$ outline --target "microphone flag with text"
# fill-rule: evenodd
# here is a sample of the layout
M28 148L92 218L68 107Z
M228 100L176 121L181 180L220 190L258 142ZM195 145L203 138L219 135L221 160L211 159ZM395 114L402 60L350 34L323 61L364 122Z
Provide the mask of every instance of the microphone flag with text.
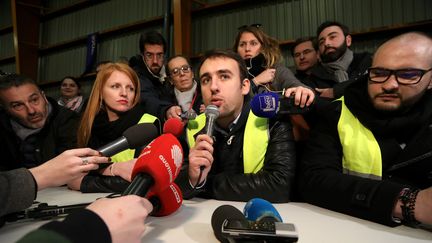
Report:
M144 148L137 160L133 169L131 178L133 179L131 183L122 194L123 195L133 194L145 197L150 189L156 193L159 193L173 183L180 171L183 160L183 152L180 143L174 135L170 134L163 134L155 139Z
M273 92L264 92L266 93L261 93L254 96L250 103L252 112L259 117L272 118L278 115L298 114L302 114L309 111L310 108L306 106L302 108L299 106L295 105L294 101L294 97L286 97L277 93Z
M164 190L158 193L154 193L153 191L150 191L147 196L148 200L152 203L153 207L153 211L151 213L152 216L164 216L169 215L175 212L182 205L183 199L182 193L179 187L174 183L172 183Z

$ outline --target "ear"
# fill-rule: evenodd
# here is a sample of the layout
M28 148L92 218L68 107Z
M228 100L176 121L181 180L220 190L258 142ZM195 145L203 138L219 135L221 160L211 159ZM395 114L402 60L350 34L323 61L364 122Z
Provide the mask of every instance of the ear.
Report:
M352 43L352 39L351 35L347 35L345 38L347 46L348 47L350 47Z
M250 89L250 80L246 78L247 79L245 79L242 81L241 90L242 95L247 95L249 93Z
M432 89L432 74L429 80L429 83L427 89Z

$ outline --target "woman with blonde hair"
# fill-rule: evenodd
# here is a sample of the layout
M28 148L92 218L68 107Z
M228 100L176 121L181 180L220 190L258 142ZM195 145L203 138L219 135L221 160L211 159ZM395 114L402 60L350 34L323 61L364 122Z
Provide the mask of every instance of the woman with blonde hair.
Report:
M251 81L251 90L253 94L268 91L281 91L285 90L285 96L289 96L293 95L295 99L295 104L300 106L309 105L313 102L315 96L314 91L299 81L289 69L282 64L282 55L279 46L279 42L275 39L269 36L262 30L261 25L253 25L240 27L234 43L233 50L239 54L245 61L248 68L249 78Z
M138 123L147 122L154 123L160 128L159 121L154 117L147 114L145 108L139 103L140 99L140 85L139 80L136 74L128 65L120 63L108 63L98 73L90 95L88 103L81 120L77 133L78 147L90 147L96 149L113 141L122 136L123 132L130 127ZM117 154L111 157L113 163L107 167L99 169L98 174L89 174L68 184L71 189L80 190L84 192L119 192L123 191L131 180L131 172L136 160L134 151Z

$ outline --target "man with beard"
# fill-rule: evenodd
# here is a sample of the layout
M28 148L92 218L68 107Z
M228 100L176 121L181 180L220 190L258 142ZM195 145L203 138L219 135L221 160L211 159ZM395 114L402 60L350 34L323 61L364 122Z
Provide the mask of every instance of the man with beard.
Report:
M0 129L2 132L0 136L0 153L2 157L0 164L0 170L9 170L23 167L28 168L32 168L41 164L53 158L64 151L76 147L76 130L78 123L78 115L74 112L59 106L55 100L48 98L30 78L21 75L13 74L7 74L0 77L0 102L1 106L0 115Z
M158 117L162 120L172 118L180 118L181 110L180 106L175 106L170 101L170 96L166 93L168 82L165 82L166 76L164 61L166 49L166 42L163 36L154 30L141 34L139 42L140 54L139 54L129 59L129 66L132 67L137 74L140 80L141 92L141 101L146 107L149 113Z
M349 48L353 42L348 27L338 22L326 21L319 26L317 30L317 35L319 47L319 51L321 62L312 69L309 77L304 82L310 87L314 88L319 93L321 97L333 98L342 96L344 88L348 85L348 80L352 81L359 78L361 75L365 74L368 67L370 67L371 61L371 55L368 53L361 53L357 54L352 52Z
M344 96L329 105L320 122L312 131L303 156L299 181L299 191L307 202L336 211L391 226L395 226L401 223L414 226L419 223L432 224L432 143L432 38L421 32L410 32L391 39L379 47L374 56L371 68L368 69L368 74L350 84L345 90Z

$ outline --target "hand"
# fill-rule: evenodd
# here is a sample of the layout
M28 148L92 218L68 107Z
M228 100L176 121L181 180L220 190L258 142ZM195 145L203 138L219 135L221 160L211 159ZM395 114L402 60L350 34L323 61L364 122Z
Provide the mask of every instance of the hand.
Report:
M33 175L36 181L39 190L49 187L61 186L71 181L81 177L91 170L99 169L98 163L105 163L109 162L109 158L105 157L102 157L98 151L88 148L81 148L79 149L74 149L65 151L61 154L37 167L31 168L30 171Z
M119 176L128 181L131 182L131 179L132 171L135 165L137 159L136 158L125 162L121 162L113 163L108 167L107 167L103 173L104 175L108 175L113 176L111 175L118 176Z
M189 168L188 166L189 179L192 185L196 185L197 183L200 172L200 167L204 165L204 170L203 170L201 179L198 183L203 182L207 176L211 168L213 161L213 142L212 138L207 135L203 134L198 136L197 135L195 146L190 149L189 156Z
M166 118L168 119L172 118L176 118L181 120L181 116L180 118L181 112L182 112L181 107L177 106L173 106L169 108L166 112Z
M423 223L426 224L432 225L432 187L429 187L429 188L422 190L418 193L415 206L414 215L417 220L418 221Z
M268 68L270 69L267 69L262 72L257 76L253 79L256 85L264 85L268 83L270 83L274 80L275 76L276 69L272 68Z
M199 109L199 113L204 113L206 108L207 107L203 104L201 104Z
M334 95L333 88L325 88L323 89L317 88L314 89L319 93L320 93L320 97L327 98L334 98Z
M129 195L110 199L105 198L97 200L88 206L87 208L100 216L107 226L110 232L113 243L130 242L141 242L141 239L146 227L144 222L146 218L153 209L152 204L147 199L134 195Z
M315 97L315 93L310 89L305 87L299 86L297 87L289 88L285 90L285 97L290 97L291 95L295 95L294 96L295 105L299 106L302 108L306 106L309 106L313 102Z

